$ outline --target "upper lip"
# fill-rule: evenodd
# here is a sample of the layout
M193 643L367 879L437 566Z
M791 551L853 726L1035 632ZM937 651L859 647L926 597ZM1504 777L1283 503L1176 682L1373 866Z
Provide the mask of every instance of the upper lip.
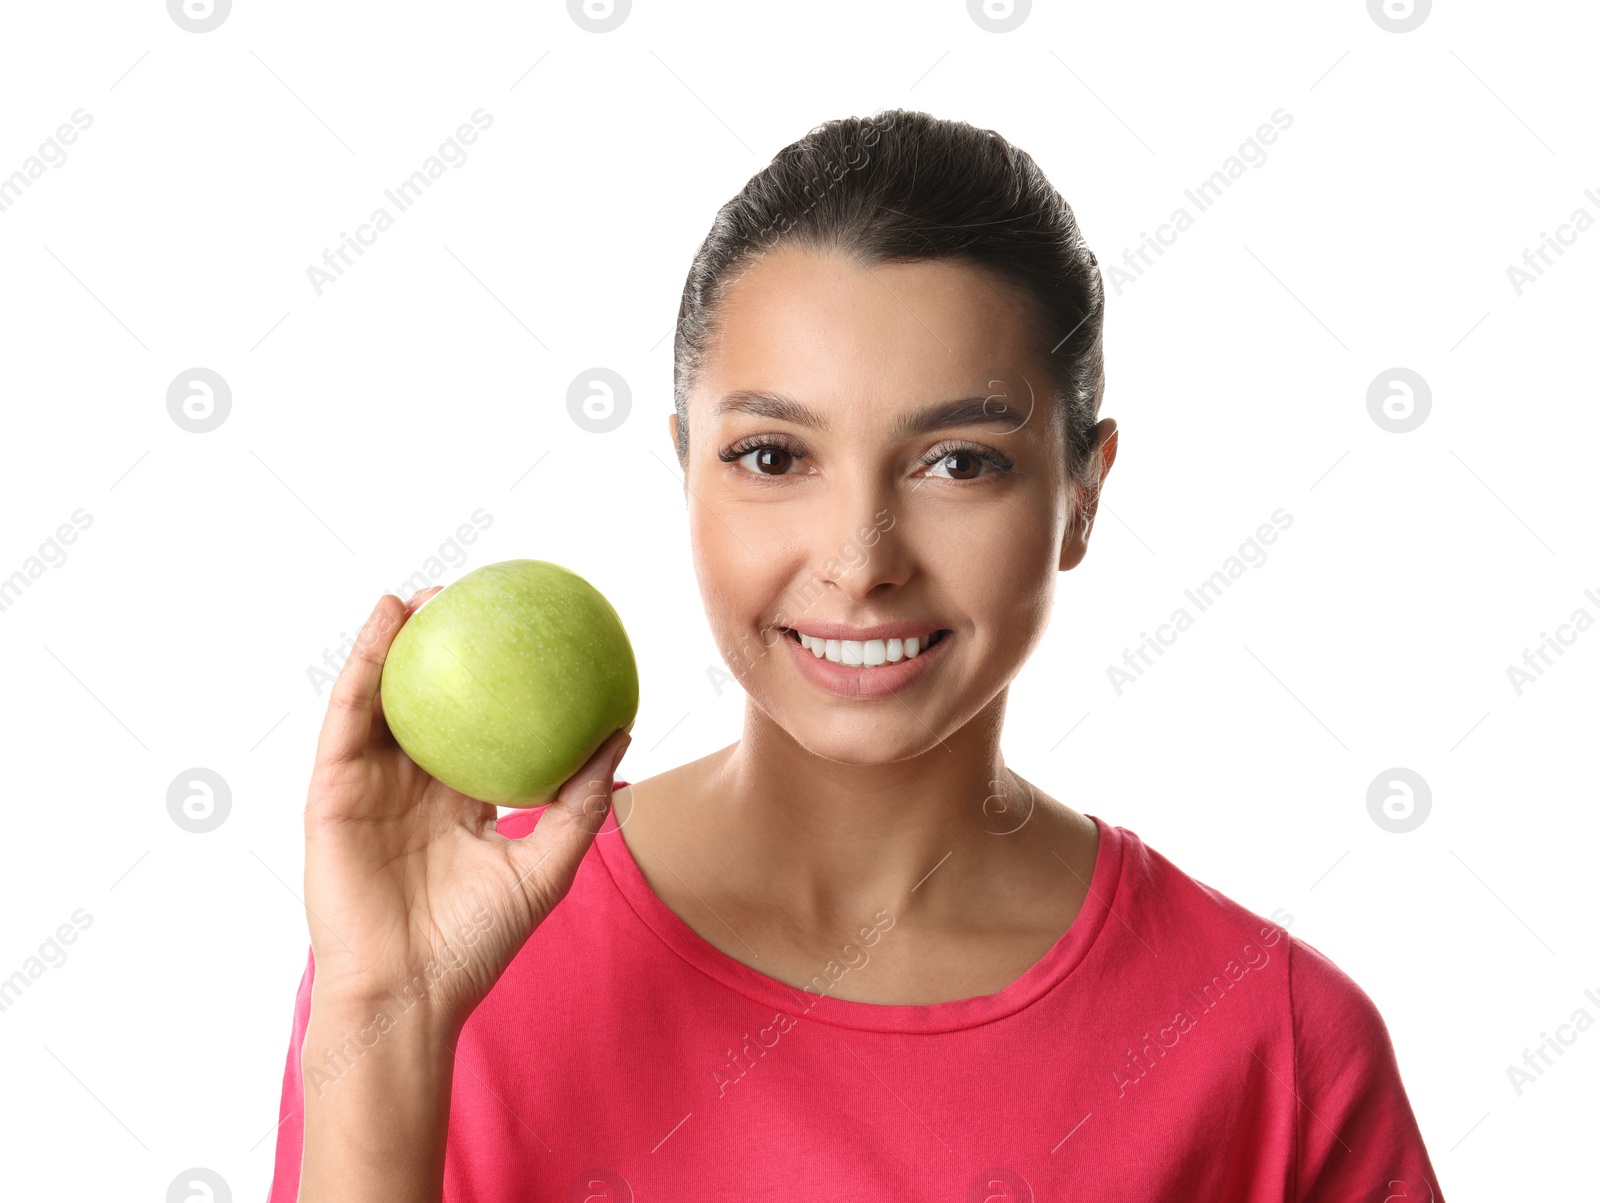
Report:
M869 641L875 639L920 638L945 629L932 622L903 621L863 627L853 627L842 623L814 622L793 625L787 628L814 638L829 640Z

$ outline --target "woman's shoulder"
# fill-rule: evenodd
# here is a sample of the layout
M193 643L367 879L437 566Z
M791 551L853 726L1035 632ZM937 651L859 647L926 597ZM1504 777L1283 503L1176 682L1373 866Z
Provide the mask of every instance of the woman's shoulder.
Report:
M1237 964L1257 971L1277 960L1275 973L1300 1039L1327 1048L1332 1056L1345 1038L1377 1049L1387 1046L1388 1034L1376 1005L1364 989L1329 956L1288 929L1293 920L1279 908L1268 916L1184 870L1128 828L1111 828L1120 846L1127 905L1152 926L1156 940L1185 948L1185 960L1197 955L1215 960L1228 956Z
M1287 928L1186 871L1128 827L1114 825L1099 816L1092 816L1101 827L1103 841L1109 840L1121 864L1117 889L1126 906L1137 911L1160 932L1191 945L1196 938L1245 939L1276 945L1287 935Z

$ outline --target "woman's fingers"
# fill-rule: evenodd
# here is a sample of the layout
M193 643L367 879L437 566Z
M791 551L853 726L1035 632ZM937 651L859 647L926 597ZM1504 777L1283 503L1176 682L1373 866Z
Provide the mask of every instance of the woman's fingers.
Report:
M384 716L383 700L380 688L374 700L372 711L372 727L379 733L379 737L383 742L392 746L396 743L387 726ZM413 594L405 606L404 620L408 621L424 603L441 590L444 586L433 586Z
M413 614L424 603L440 591L444 586L431 586L414 594L406 606L407 615Z
M331 690L328 708L319 737L316 756L319 764L341 763L359 757L366 748L372 729L374 699L377 693L387 652L396 634L408 615L408 609L393 595L385 594L379 601L358 634L353 648Z
M580 770L565 783L527 837L512 841L510 856L518 875L517 885L527 899L538 923L566 893L581 861L610 809L615 771L632 738L626 731L618 730L602 744Z

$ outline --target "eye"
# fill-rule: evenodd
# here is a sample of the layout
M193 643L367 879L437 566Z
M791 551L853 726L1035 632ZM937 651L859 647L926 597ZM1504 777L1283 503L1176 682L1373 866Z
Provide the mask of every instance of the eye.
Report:
M949 453L930 467L940 469L944 471L931 471L930 475L939 475L958 480L974 479L981 475L985 462L974 453L963 451L955 451Z
M738 461L748 470L764 475L777 476L787 474L789 467L799 459L783 448L765 447L751 451L740 457Z
M942 444L929 452L921 462L929 467L928 475L938 478L965 481L1001 474L1010 470L1013 461L1001 453L965 444Z
M756 475L774 477L795 474L795 469L803 463L805 450L790 440L769 436L741 440L718 452L719 459L725 462L738 464L741 471Z

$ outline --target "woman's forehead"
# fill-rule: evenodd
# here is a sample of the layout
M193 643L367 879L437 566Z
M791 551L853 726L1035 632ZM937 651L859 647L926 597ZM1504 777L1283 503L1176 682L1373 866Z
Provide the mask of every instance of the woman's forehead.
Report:
M1023 296L980 268L950 260L865 264L834 253L784 248L750 265L724 292L695 393L714 404L700 406L702 420L714 420L718 403L729 394L745 391L787 396L819 410L833 408L876 414L998 391L1014 396L1045 385L1033 366L1039 357L1034 313Z

